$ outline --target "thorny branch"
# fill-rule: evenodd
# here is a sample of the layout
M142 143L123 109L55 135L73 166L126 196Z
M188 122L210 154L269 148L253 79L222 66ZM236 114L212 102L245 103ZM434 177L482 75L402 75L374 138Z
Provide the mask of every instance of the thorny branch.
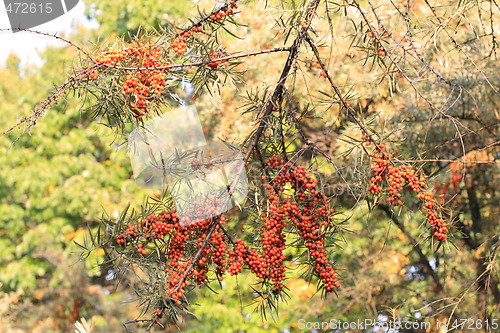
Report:
M468 129L453 117L447 114L443 109L446 104L444 104L442 108L438 108L434 103L417 88L414 83L389 52L387 55L392 64L396 67L401 74L407 81L415 92L434 110L452 122L460 139L463 154L465 157L465 145L462 138L463 135L460 130L458 126ZM382 45L383 45L381 40L376 31L370 22L365 13L362 9L359 4L356 0L352 0L353 5L357 8L363 20L367 25L376 40ZM400 47L404 49L392 36L382 23L376 14L376 12L370 1L369 3L373 12L377 19L378 23L382 26L384 30ZM463 169L463 174L465 174L465 169Z
M258 145L259 140L263 132L267 125L267 120L273 111L274 106L282 97L284 90L284 84L287 78L291 68L298 55L300 45L307 35L307 31L315 14L318 5L321 0L313 0L308 6L306 24L295 39L293 44L289 49L289 54L277 84L264 113L260 119L258 127L253 136L252 140L247 149L242 166L238 171L233 181L229 187L229 193L228 200L232 194L240 178L244 171L244 166L249 160ZM205 239L195 255L191 263L185 271L176 288L176 292L180 288L185 279L199 259L203 250L207 245L213 232L220 223L220 218L217 218L213 223ZM146 329L146 332L150 332L151 328L156 324L166 307L162 306L157 314L153 315L151 322Z
M269 96L268 102L262 109L258 124L246 149L243 164L229 188L229 196L231 196L244 170L244 165L250 160L252 153L256 153L263 167L269 181L270 177L266 169L260 152L259 143L262 135L268 126L269 118L286 93L285 83L297 59L300 47L304 41L308 43L334 91L347 113L376 147L385 154L369 132L334 82L319 54L318 48L308 33L312 21L315 16L320 0L313 0L307 7L306 22L290 47L282 47L220 57L218 61L229 60L277 52L290 52L283 68L279 79L273 91ZM82 74L87 74L98 67L110 70L136 71L141 70L166 70L180 68L201 66L209 64L215 59L156 67L126 67L103 64L97 64L89 54L79 46L61 37L31 30L26 31L59 39L78 49L95 63L91 66L71 76L61 85L55 88L48 98L38 106L30 116L21 118L15 125L1 134L6 135L24 123L25 127L23 133L30 130L37 120L44 112L48 108L78 83ZM454 124L461 142L465 160L466 151L462 138L469 133L461 134L459 127L467 128L445 111L446 102L440 109L418 89L392 55L388 53L388 58L419 96L434 110L443 117L447 118ZM210 238L218 225L231 243L235 244L220 223L220 215L212 220L212 224L203 242L185 271L176 288L178 290L200 258L204 248L208 245ZM444 78L426 63L416 48L413 42L409 22L409 9L407 3L405 20L407 27L407 35L414 52L412 56L417 58L421 63L441 81L452 87L461 90L457 100L461 97L463 87ZM400 222L391 215L393 220L409 238L421 260L431 275L439 289L443 287L415 239L405 232ZM335 166L332 159L318 148L302 132L293 114L291 117L297 126L301 140L307 147L317 153L321 154ZM124 324L144 322L150 322L145 331L149 333L155 324L161 325L159 321L166 307L162 304L159 312L150 319L138 319L130 321ZM353 6L357 8L360 14L377 41L382 45L381 39L356 0L352 0ZM176 34L177 36L209 19L215 13L228 4L224 4ZM368 2L379 24L390 37L406 54L406 50L391 34L382 23L370 1ZM450 36L448 31L444 29L454 44L473 64L479 72L483 75L490 86L496 91L485 75L462 49L458 43ZM439 24L444 25L432 6L425 0ZM390 215L390 211L387 206L382 205L381 209ZM0 29L2 31L12 29Z
M1 136L6 135L22 125L27 123L21 135L27 132L35 125L38 118L42 116L46 109L50 108L53 104L57 103L59 97L66 95L70 89L74 89L79 82L85 80L84 77L95 69L103 66L108 69L115 69L119 70L132 71L152 69L158 70L161 69L165 70L188 67L194 67L206 65L211 63L215 60L211 59L206 61L177 64L174 64L166 66L150 67L127 67L113 66L105 64L95 64L83 70L78 71L67 79L62 85L55 87L53 91L46 100L39 105L37 105L31 115L23 117L13 126L4 131ZM236 59L276 52L290 52L290 47L281 47L279 48L275 48L262 50L239 54L230 55L216 59L219 61Z

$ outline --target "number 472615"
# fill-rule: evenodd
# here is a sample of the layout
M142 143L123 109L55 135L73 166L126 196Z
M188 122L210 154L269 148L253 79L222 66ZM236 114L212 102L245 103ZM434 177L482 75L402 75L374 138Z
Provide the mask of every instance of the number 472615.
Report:
M455 319L455 320L452 324L453 329L454 328L459 328L467 330L480 330L484 328L485 329L491 329L495 330L499 328L499 320L497 319L484 319L486 320L478 319L477 320L471 319Z
M37 3L26 3L21 2L17 3L9 3L6 8L7 13L24 14L46 13L49 14L52 12L52 3L49 2L45 3L35 4Z

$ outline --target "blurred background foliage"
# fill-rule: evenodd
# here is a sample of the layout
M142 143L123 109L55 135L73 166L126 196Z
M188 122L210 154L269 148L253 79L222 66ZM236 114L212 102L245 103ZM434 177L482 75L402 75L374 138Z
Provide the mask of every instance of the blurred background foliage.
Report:
M464 153L454 125L446 118L430 119L434 115L396 71L371 64L381 60L369 54L373 42L340 13L330 13L336 35L329 35L327 17L315 21L315 28L327 46L322 51L336 82L352 90L350 99L368 124L382 136L403 160L418 157L426 162L423 168L435 190L454 211L455 235L448 247L436 252L422 236L423 230L418 228L424 217L417 209L418 200L407 197L403 209L392 212L383 206L370 210L365 202L359 208L333 167L321 166L321 173L340 213L349 218L342 248L333 249L331 258L342 275L340 292L323 300L315 292L315 286L302 279L300 270L288 275L289 303L280 305L280 317L263 319L255 310L251 275L224 278L223 288L200 289L193 301L192 315L187 313L180 328L189 332L295 332L300 318L309 321L350 320L391 317L395 313L405 320L443 321L461 296L454 318L477 318L478 309L493 318L500 318L498 283L500 279L496 257L499 245L500 183L498 179L500 99L485 77L499 90L499 67L491 37L476 37L489 31L477 13L478 7L463 8L463 15L471 18L467 23L459 18L437 36L437 45L425 44L435 32L424 29L414 37L421 45L422 56L446 78L465 87L461 97L447 112L461 122L466 159L471 163L465 166L458 161ZM116 214L130 202L138 208L148 191L135 186L126 150L112 132L90 120L81 110L76 95L49 111L29 134L19 138L14 134L0 137L0 316L0 332L73 332L75 323L84 316L94 332L123 332L122 323L139 315L131 290L125 283L117 287L112 273L98 267L102 259L97 252L82 263L73 241L81 242L86 228L95 230L103 213ZM304 121L306 133L337 162L349 184L363 195L367 182L366 156L358 143L359 132L329 99L321 78L305 59L296 86L294 108L304 110L312 94L317 107ZM191 97L198 108L207 137L239 142L253 128L251 115L241 116L241 105L246 89L265 89L276 82L285 59L284 53L244 60L245 82L224 88L216 95L202 93ZM48 47L43 53L44 64L39 68L19 68L19 57L12 53L0 70L0 121L4 129L21 116L29 114L33 106L45 98L52 85L61 81L75 59L74 48ZM114 35L136 34L140 27L157 28L166 22L184 23L195 9L194 2L168 1L86 0L87 15L100 23L99 29L91 31L79 26L70 39L84 43ZM275 11L259 2L248 2L237 19L244 25L232 31L244 39L224 35L223 44L230 52L255 50L284 45L283 32L274 23ZM427 73L426 80L415 80L417 87L438 104L444 102L452 88ZM436 25L423 1L413 1L412 13L423 27ZM396 37L404 34L393 11L380 9L384 21ZM236 215L231 222L232 230L241 232L246 217ZM454 30L460 47L456 47L444 32ZM204 8L212 8L213 2L203 1L196 4ZM500 21L497 10L492 21L496 26L495 35ZM463 1L450 1L447 5L455 9ZM465 178L457 178L465 170ZM419 73L409 72L418 79Z

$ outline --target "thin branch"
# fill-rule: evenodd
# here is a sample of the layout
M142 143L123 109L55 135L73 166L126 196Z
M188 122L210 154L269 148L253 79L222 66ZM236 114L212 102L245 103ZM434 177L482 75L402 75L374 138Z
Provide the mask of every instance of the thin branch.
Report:
M106 67L112 69L129 71L152 70L166 70L178 68L189 67L193 67L205 65L210 64L215 61L222 61L235 59L277 52L289 52L292 47L279 47L275 48L267 49L245 53L239 54L235 54L223 57L219 57L212 59L197 62L167 65L163 66L143 67L126 67L106 64L104 63L100 64L101 66Z
M266 110L261 118L257 129L253 135L253 137L244 157L242 165L236 174L234 179L228 188L228 195L226 200L229 200L241 176L244 172L244 166L249 160L252 153L257 147L260 137L267 125L267 120L273 111L273 104L280 100L284 90L284 85L290 69L298 54L299 47L306 36L315 12L320 0L313 0L308 7L307 22L296 38L292 46L289 48L290 52L277 85L272 95L270 102L267 106ZM184 281L200 258L202 251L206 246L213 232L220 223L220 215L213 223L206 237L192 260L190 264L184 272L175 290L178 291ZM162 305L158 313L152 316L150 323L146 329L146 333L150 332L155 323L159 323L160 318L166 306Z
M53 34L45 33L43 32L30 29L14 28L0 28L0 32L7 31L23 31L36 34L45 36L57 39L58 40L62 41L73 47L74 47L89 57L90 57L89 53L80 46L69 40L63 37Z

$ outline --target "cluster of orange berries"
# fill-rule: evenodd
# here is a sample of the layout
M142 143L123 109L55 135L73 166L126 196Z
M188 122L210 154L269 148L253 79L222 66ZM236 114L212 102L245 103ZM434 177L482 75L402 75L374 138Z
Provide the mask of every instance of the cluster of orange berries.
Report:
M237 259L229 259L232 264L231 271L238 272L243 261L249 266L250 270L259 278L268 279L274 283L274 293L282 290L285 277L285 267L283 263L286 258L283 254L286 238L283 232L288 222L292 223L297 229L312 259L312 264L317 275L323 283L326 292L332 292L335 287L339 287L335 271L328 263L324 246L326 228L330 226L332 210L328 208L329 203L327 198L316 189L317 181L308 175L308 171L301 167L293 168L292 163L285 163L275 155L266 162L269 168L277 170L271 184L266 185L267 195L269 202L269 211L262 215L264 222L264 229L260 240L263 245L262 254L259 258L257 251L246 248L240 239L235 252ZM290 197L283 196L283 191L288 183L296 194L296 202ZM237 256L243 256L243 260Z
M263 216L265 228L262 234L261 241L263 245L262 254L262 264L265 273L271 280L273 282L275 291L281 291L283 287L282 282L285 278L285 267L283 263L286 258L283 253L285 249L286 236L282 233L286 225L285 214L285 206L278 203L278 196L274 196L275 192L271 191L272 192L268 192L268 198L271 203L267 212ZM268 185L268 190L270 186L272 191L273 186Z
M276 155L266 163L279 171L273 179L273 186L267 185L268 195L273 205L277 206L278 210L275 216L279 218L285 218L291 221L297 228L302 239L311 256L314 269L317 275L324 284L326 292L332 292L335 287L339 287L335 271L328 263L324 246L324 238L326 229L330 225L333 209L328 209L329 201L321 192L316 189L317 184L317 180L309 176L309 172L303 167L292 168L291 162L284 164L283 160L278 160ZM290 184L296 193L298 201L291 201L287 198L282 197L282 193L286 184Z
M233 14L234 11L233 10L238 8L238 5L234 2L236 1L232 1L229 3L229 7L227 6L222 7L219 11L215 14L210 15L210 19L219 23L220 23L221 20L226 16Z
M94 58L94 62L97 68L93 69L87 76L90 80L97 80L99 72L99 68L103 68L106 66L113 66L134 52L134 48L128 48L123 50L108 50L107 55L102 57L98 56ZM86 69L88 67L83 67L82 69Z
M390 197L386 199L389 203L395 206L402 205L401 197L401 193L399 192L403 190L404 181L403 177L404 173L401 167L395 167L389 164L388 169L388 177L387 182L388 180L389 186L387 190L390 195Z
M242 266L244 262L244 258L246 258L246 252L247 252L245 243L240 239L235 240L236 247L228 249L228 261L229 267L227 271L232 276L237 274L242 271Z
M135 76L128 75L123 87L123 92L130 95L134 98L133 102L134 110L134 117L141 118L144 116L148 103L147 99L151 93L158 95L158 96L162 94L165 88L166 75L165 70L153 69L155 70L142 70L134 73ZM138 67L159 67L169 65L162 61L161 49L157 46L142 46L134 49L132 54L135 56L135 62Z
M123 86L123 89L124 93L129 94L130 94L136 91L136 88L139 84L139 80L134 76L128 75L126 78L126 80Z
M178 262L173 266L169 269L170 273L167 283L165 293L164 300L167 301L172 300L175 304L179 305L182 303L180 299L185 293L185 287L191 285L191 282L188 280L183 281L180 286L179 290L177 291L178 284L183 279L183 274L188 267L191 261L186 262ZM156 311L159 312L159 309Z
M193 37L195 32L199 32L203 31L203 29L201 25L193 27L192 26L191 30L187 30L179 34L174 40L171 44L171 46L174 52L178 55L183 55L186 51L187 44L186 44L185 40L191 37Z
M234 249L228 249L228 259L229 267L228 272L232 275L238 274L242 270L242 266L245 262L249 268L251 272L255 274L258 278L263 279L267 278L269 276L268 272L267 267L264 266L263 261L259 255L258 251L256 249L250 248L240 239L235 240L235 245Z
M240 273L244 264L259 278L269 281L274 287L273 291L277 293L282 290L285 277L284 252L286 245L285 229L288 222L294 225L309 252L315 272L323 283L326 291L331 292L339 286L334 268L328 263L325 248L325 236L327 229L331 227L333 209L328 208L329 200L317 190L317 181L302 167L293 167L291 163L285 163L274 156L266 162L269 169L276 171L272 182L266 186L266 192L269 203L269 209L262 217L264 224L260 240L263 248L259 250L248 247L240 238L235 241L232 248L228 248L226 236L220 227L226 223L222 215L193 223L186 216L181 218L174 210L161 212L157 215L151 215L134 223L128 223L123 231L117 238L116 243L124 247L130 246L143 256L150 255L157 239L165 239L165 263L167 276L164 300L180 305L186 286L190 285L189 279L199 285L207 282L207 275L210 265L215 266L215 273L221 281L226 270L231 276ZM195 210L195 214L209 214L219 211L219 204L216 200L212 208L199 204ZM207 241L197 261L185 260L193 250L186 250L189 243L199 250ZM295 192L294 197L282 195L288 183ZM207 239L210 228L218 217L219 220L209 239ZM193 270L184 274L191 265Z
M127 245L127 242L135 240L142 234L146 243L152 242L155 239L159 239L170 233L178 220L178 216L176 212L172 210L172 211L168 213L164 210L159 216L152 215L135 225L129 222L123 235L119 235L117 238L117 243L123 245Z
M177 304L180 304L179 298L184 295L184 287L190 284L188 278L193 278L198 285L202 284L207 280L207 276L209 261L216 265L216 273L222 281L225 270L226 264L224 257L226 253L226 243L221 232L220 225L225 225L225 217L219 216L219 225L216 226L209 240L209 244L203 248L201 255L194 268L188 275L185 281L182 282L180 289L176 291L180 280L191 261L189 259L186 264L181 261L185 253L187 243L190 238L194 238L197 248L201 247L207 236L209 229L215 218L210 218L196 223L183 226L186 221L180 224L176 224L175 229L172 235L167 254L168 261L166 266L170 266L167 270L172 274L168 275L166 294L165 299L173 298Z
M321 64L317 62L312 62L311 66L317 68L317 69L321 69ZM324 77L325 79L327 76L326 72L322 71L321 70L320 76Z
M286 268L283 263L286 258L283 253L286 240L284 230L288 222L292 223L297 229L312 259L312 264L317 275L323 283L326 292L331 292L339 286L334 268L328 264L324 247L324 239L326 228L330 225L332 210L328 208L329 203L327 198L316 189L317 181L308 175L308 171L301 167L293 168L292 163L285 163L275 155L266 162L268 168L276 170L272 183L266 185L266 194L269 201L269 210L263 215L264 227L260 241L263 245L261 256L253 249L247 247L241 239L236 240L236 248L229 251L229 274L236 274L241 271L241 267L245 262L250 269L258 278L270 280L274 286L273 292L282 291ZM283 196L283 191L288 183L296 194L296 202L290 197Z
M132 54L136 51L135 48L125 48L127 49L119 50L110 50L107 52L107 56L103 57L96 57L95 60L96 63L112 66L116 65L118 62L124 59Z
M143 247L143 244L138 244L138 249L137 251L143 255L145 255L149 254L149 249Z
M107 67L113 67L121 61L126 61L128 67L134 66L139 67L164 67L171 64L162 61L161 50L158 46L142 44L136 44L120 50L108 50L105 56L98 56L93 59L94 65L91 67L81 67L84 72L82 79L97 80L100 70ZM140 119L145 115L148 104L148 97L154 94L160 96L165 89L166 73L166 69L151 69L147 70L139 70L127 76L122 88L123 93L132 97L131 102L132 109L135 117ZM185 54L187 46L186 41L188 38L193 37L195 33L204 31L200 23L190 29L183 32L177 35L171 44L172 49L176 55L181 55ZM233 13L238 7L234 0L229 3L217 11L217 13L210 16L211 19L220 22L224 17ZM228 66L227 60L221 61L214 61L208 64L211 69L215 69L221 64ZM213 59L223 55L219 53L215 53ZM194 73L193 69L189 68L188 72L190 75Z
M142 118L145 114L148 103L147 98L154 94L161 95L165 88L166 73L164 69L151 69L149 70L139 70L130 75L127 75L122 87L123 93L132 97L131 104L135 118ZM97 68L93 69L88 75L89 80L96 80L99 74L99 70L108 66L114 66L121 61L126 61L128 66L145 67L161 67L169 64L162 61L162 56L160 47L146 44L137 44L118 51L114 50L109 50L106 56L95 57L94 62Z
M389 196L386 201L395 206L402 205L401 194L405 183L416 193L419 200L423 201L423 207L427 214L427 218L431 226L433 234L438 240L443 241L447 239L447 225L442 219L438 218L438 207L430 192L421 193L421 191L427 189L427 186L424 177L419 177L415 171L411 166L405 165L395 166L391 164L393 155L388 153L384 144L380 143L376 149L375 160L372 166L373 177L371 179L369 190L372 194L382 192L382 187L380 184L386 179L389 185L388 190ZM360 138L364 140L366 145L371 145L371 140L364 135Z
M447 236L448 227L446 223L442 219L438 217L438 212L436 202L433 198L431 192L426 192L424 193L419 193L417 196L420 200L424 202L423 208L427 213L427 218L430 224L433 231L433 235L439 240L442 241L446 240Z
M388 168L392 154L386 152L385 144L380 144L379 147L382 152L376 151L378 152L375 156L375 161L372 165L372 170L373 176L370 183L369 192L373 194L376 193L380 193L383 187L379 184L386 178ZM370 139L364 135L360 138L365 141L365 145L369 146L371 143Z
M184 295L185 287L190 285L189 279L193 279L198 285L203 284L207 279L208 266L210 262L216 265L216 274L222 279L227 263L225 259L226 251L226 243L220 229L220 225L225 225L225 220L223 216L218 216L220 224L216 226L209 240L209 244L205 246L198 261L186 279L182 280L185 271L192 261L182 261L186 253L186 245L193 240L199 249L207 237L209 229L215 218L209 218L190 225L187 216L180 219L178 214L173 210L169 212L163 211L157 215L151 215L145 219L138 221L136 225L129 223L123 234L119 235L116 240L117 244L124 246L131 245L135 247L139 253L145 256L150 253L148 246L156 240L170 236L165 255L167 259L166 263L167 283L164 297L165 301L172 300L175 304L180 304L180 298ZM211 208L199 207L210 214Z
M285 164L280 160L277 167L280 170L273 180L274 185L269 193L273 196L274 204L278 204L283 213L297 228L302 239L312 258L312 264L317 275L323 283L326 292L330 292L339 287L335 271L331 265L329 265L324 246L325 240L324 238L326 229L330 225L333 209L328 209L329 201L321 192L316 189L317 184L317 180L309 176L309 172L303 167L298 167L294 169L290 163ZM280 194L288 182L296 192L298 199L298 205L296 201L290 202L288 198L276 198L276 194ZM276 166L277 159L274 155L272 160L268 161L268 165L271 163Z
M93 70L89 73L88 78L91 80L96 80L98 77L99 72L98 69L95 69Z

